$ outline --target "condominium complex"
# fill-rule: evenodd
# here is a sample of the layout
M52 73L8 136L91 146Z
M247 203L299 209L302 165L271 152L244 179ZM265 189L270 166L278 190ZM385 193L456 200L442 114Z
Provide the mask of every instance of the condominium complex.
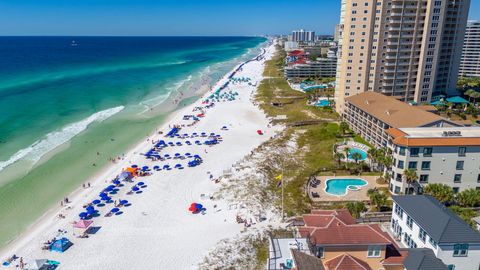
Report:
M480 21L469 21L467 25L465 36L461 61L460 68L460 76L471 77L480 77Z
M362 136L363 138L376 147L381 148L386 147L389 139L387 132L388 129L393 127L397 128L406 127L431 127L456 126L460 125L418 107L407 104L396 99L376 92L365 92L346 98L343 119L353 131Z
M337 71L336 96L336 108L339 113L344 111L345 98L367 91L373 91L396 97L403 101L414 101L419 103L430 102L432 97L444 93L449 93L455 90L461 56L461 51L470 4L469 0L342 0L342 5L340 22L341 34L339 38L339 58Z
M417 193L421 193L424 185L435 183L441 183L452 187L455 193L471 188L480 189L480 127L420 127L418 128L393 128L388 130L389 138L389 142L388 146L392 151L392 155L393 161L390 184L390 191L395 194L403 193L408 194ZM414 170L418 176L418 180L412 184L408 184L403 174L406 169Z
M415 249L420 248L432 250L436 257L442 261L447 265L449 270L472 269L480 269L480 234L472 228L460 218L431 196L411 195L405 196L392 196L393 202L393 210L390 229L395 238L401 242L405 246ZM424 267L423 269L445 269L443 268L430 268Z
M292 31L292 41L301 42L315 42L315 32L313 31L306 31L303 29L296 31Z
M337 60L335 52L331 51L326 58L318 58L314 61L309 60L305 58L292 62L287 65L284 70L284 74L285 78L289 79L296 78L320 78L335 77L336 73L336 66Z

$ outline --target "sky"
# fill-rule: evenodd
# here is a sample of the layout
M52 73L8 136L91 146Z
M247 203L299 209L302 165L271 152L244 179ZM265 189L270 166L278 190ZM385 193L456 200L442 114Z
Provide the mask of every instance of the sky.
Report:
M340 0L0 0L0 35L65 35L69 36L90 35L245 35L286 34L295 29L313 30L320 34L333 34L335 24L339 22ZM470 19L480 19L480 0L471 0Z

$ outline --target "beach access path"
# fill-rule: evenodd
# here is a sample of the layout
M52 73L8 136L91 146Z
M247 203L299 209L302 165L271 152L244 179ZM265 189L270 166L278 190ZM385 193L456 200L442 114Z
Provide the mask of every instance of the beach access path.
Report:
M191 168L156 171L150 176L134 179L145 182L147 186L141 194L124 195L128 189L121 189L116 197L128 200L132 205L121 209L124 214L107 217L101 216L93 219L95 227L100 227L97 233L81 239L72 235L72 223L78 219L78 214L84 210L83 205L97 198L99 193L125 168L133 164L153 166L163 162L147 160L143 154L152 148L152 140L170 140L159 134L154 134L128 152L123 160L111 165L90 181L92 188L81 188L69 198L72 202L62 208L53 209L43 216L39 221L3 250L0 255L1 262L14 254L26 261L33 259L48 259L60 262L60 269L197 269L204 256L222 239L235 237L245 226L236 222L237 209L224 200L213 200L209 198L221 186L210 179L210 173L216 179L255 148L276 134L282 128L269 125L269 120L265 115L251 100L262 78L265 59L248 62L235 76L251 78L250 83L230 84L226 90L238 92L235 100L219 102L207 110L205 116L195 125L182 128L181 133L205 132L209 134L213 132L222 136L223 142L211 147L207 145L183 145L179 147L168 147L161 152L170 154L190 152L201 156L204 162L199 166ZM195 103L176 112L158 130L167 133L171 125L188 123L183 120L183 115L191 115L194 107L202 106L202 101L227 81L229 73L208 93ZM58 235L58 230L67 230L66 236L74 243L64 254L40 249L44 242ZM205 214L193 214L187 210L192 202L201 203L206 209ZM276 48L272 45L265 50L265 58L270 59ZM18 259L12 266L2 269L16 269L13 265L18 264ZM57 218L58 214L66 215L64 219ZM257 134L257 130L262 130L264 135ZM229 130L221 130L223 126L227 126Z

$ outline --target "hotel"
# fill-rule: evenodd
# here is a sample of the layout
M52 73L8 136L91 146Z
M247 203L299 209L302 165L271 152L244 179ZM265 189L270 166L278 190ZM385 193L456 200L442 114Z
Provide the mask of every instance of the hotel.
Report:
M480 21L469 21L466 30L460 67L460 76L471 77L480 77Z
M461 57L461 52L470 4L469 0L342 0L341 16L340 20L339 55L335 98L337 112L342 113L345 108L345 99L356 94L368 91L380 92L386 95L396 97L402 101L414 101L418 103L430 102L432 98L444 93L448 94L455 90Z
M455 193L468 189L480 189L480 127L421 127L419 128L392 128L386 131L389 135L389 141L388 146L392 151L393 164L392 169L392 174L390 182L390 191L395 194L403 193L405 194L422 193L423 186L432 183L439 183L447 185L451 187ZM417 174L418 180L410 185L405 181L403 174L406 169L414 170Z

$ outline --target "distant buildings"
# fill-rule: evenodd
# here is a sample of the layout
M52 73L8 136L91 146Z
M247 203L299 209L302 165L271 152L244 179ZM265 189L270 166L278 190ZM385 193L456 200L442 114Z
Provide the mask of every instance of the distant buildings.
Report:
M427 127L460 126L453 122L419 108L400 101L392 97L389 97L379 93L373 92L365 92L360 94L348 97L345 100L343 116L343 120L348 123L351 129L362 137L367 141L378 148L382 148L387 146L389 138L387 130L391 128L418 127Z
M403 101L414 101L418 103L430 102L432 97L444 93L450 93L455 90L460 62L461 51L470 4L470 0L441 1L437 0L411 1L387 0L382 1L360 0L342 0L340 24L341 34L339 38L339 56L335 97L337 111L342 113L345 108L345 99L356 94L368 91L380 92L390 96L394 96Z
M315 32L313 31L306 31L302 29L300 30L292 31L292 41L299 42L315 42Z
M467 25L465 36L461 61L460 68L460 76L471 77L480 77L480 21L469 21Z
M287 59L294 59L294 61L289 61L286 66L284 70L284 74L285 78L289 79L298 78L316 78L335 77L336 71L336 66L337 60L336 56L334 52L330 52L326 57L320 57L315 60L311 60L308 58L306 53L299 57L298 56L298 51L294 51L289 53Z
M429 128L421 127L419 128L392 128L387 131L389 138L389 143L388 147L392 150L393 163L392 168L392 178L390 182L390 189L392 193L397 194L402 193L407 194L418 193L423 185L434 183L441 183L452 187L455 193L471 188L480 189L480 127L437 127ZM413 185L408 185L403 175L405 169L412 169L417 173L418 179Z
M411 248L426 248L432 250L436 257L442 260L444 264L448 265L448 270L473 269L479 269L480 265L480 234L474 230L466 223L431 196L425 195L406 195L404 196L393 196L393 210L391 222L391 230L395 237L405 245ZM424 269L438 269L436 268L421 268Z

